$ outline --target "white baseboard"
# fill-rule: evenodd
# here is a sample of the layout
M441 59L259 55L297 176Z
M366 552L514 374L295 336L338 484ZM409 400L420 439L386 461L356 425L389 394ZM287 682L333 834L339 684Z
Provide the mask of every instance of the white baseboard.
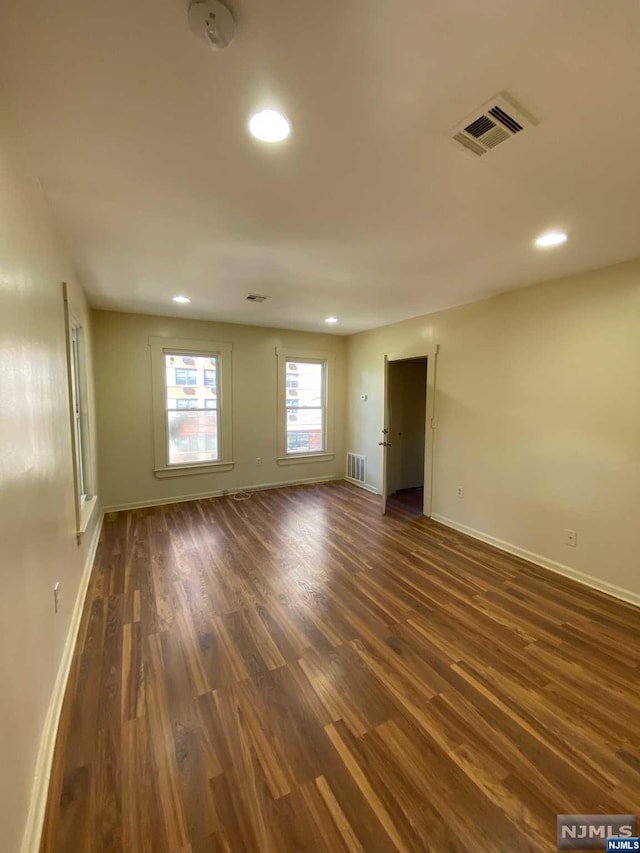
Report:
M472 528L446 517L433 513L431 519L481 541L491 545L498 549L522 558L544 568L572 579L580 583L636 606L640 607L640 594L625 589L588 574L581 572L566 565L527 550L518 546Z
M166 497L104 507L104 513L107 513L166 505L218 497L230 496L243 491L260 491L299 485L306 485L343 480L343 475L327 475L319 477L250 485L230 489L204 492L174 497Z
M374 487L368 484L358 481L344 475L343 479L353 485L354 485L371 493L378 495L379 491Z
M21 847L21 853L38 853L40 846L48 794L54 752L61 711L79 629L86 596L102 527L103 514L101 513L89 546L64 647L42 732L39 746L28 814Z

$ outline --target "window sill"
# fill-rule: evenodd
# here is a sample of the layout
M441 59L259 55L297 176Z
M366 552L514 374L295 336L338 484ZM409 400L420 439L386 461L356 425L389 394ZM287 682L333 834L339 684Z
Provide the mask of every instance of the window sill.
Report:
M175 477L201 474L218 473L232 470L234 466L234 462L219 462L215 463L207 463L191 465L165 467L155 469L154 473L157 478L170 478Z
M94 510L97 505L97 496L96 496L84 501L82 504L80 512L80 528L77 532L78 536L82 536L86 532Z
M335 454L331 453L324 452L320 453L312 453L292 455L277 458L277 464L280 465L302 464L304 463L317 461L322 462L330 461L335 458Z

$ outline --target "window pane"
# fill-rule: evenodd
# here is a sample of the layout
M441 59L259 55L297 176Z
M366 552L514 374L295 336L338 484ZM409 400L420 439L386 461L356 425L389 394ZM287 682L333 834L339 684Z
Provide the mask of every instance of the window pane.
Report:
M217 397L216 384L218 361L216 357L171 353L164 356L165 378L165 403L167 411L168 446L168 465L178 465L219 461Z
M187 464L219 460L218 443L218 411L212 411L171 411L167 412L168 422L168 460L170 465Z
M302 424L299 412L294 415L297 419L295 422L287 421L287 453L306 453L321 452L324 448L321 410L319 411L315 423Z
M324 451L324 362L294 362L286 361L286 406L287 454L318 452Z
M287 389L296 390L296 395L292 395L298 399L300 406L323 406L323 366L322 362L304 363L299 362L294 364L287 362ZM295 371L290 371L291 366L295 367Z
M176 354L165 354L164 358L165 372L165 400L167 409L195 409L216 408L216 394L217 358L209 356L191 356Z

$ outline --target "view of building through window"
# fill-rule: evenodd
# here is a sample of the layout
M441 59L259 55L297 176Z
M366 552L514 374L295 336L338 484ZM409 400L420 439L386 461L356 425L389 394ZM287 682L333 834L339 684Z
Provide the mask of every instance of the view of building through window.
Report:
M218 359L214 356L196 356L174 353L164 353L166 415L167 419L168 465L179 465L219 461L219 403L217 391Z
M325 377L324 362L318 361L286 361L286 400L287 454L318 452L324 451L325 393L324 385Z

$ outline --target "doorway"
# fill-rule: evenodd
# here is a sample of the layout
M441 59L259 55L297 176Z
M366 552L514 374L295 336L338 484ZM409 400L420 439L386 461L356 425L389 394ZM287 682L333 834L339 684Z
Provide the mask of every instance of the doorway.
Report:
M415 358L389 362L388 371L388 413L387 498L387 509L394 507L422 516L424 500L426 404L427 398L427 358Z
M434 419L434 407L436 372L436 358L440 348L436 344L420 350L410 348L384 356L384 424L380 445L382 449L382 512L386 514L387 506L399 508L416 515L431 516Z

